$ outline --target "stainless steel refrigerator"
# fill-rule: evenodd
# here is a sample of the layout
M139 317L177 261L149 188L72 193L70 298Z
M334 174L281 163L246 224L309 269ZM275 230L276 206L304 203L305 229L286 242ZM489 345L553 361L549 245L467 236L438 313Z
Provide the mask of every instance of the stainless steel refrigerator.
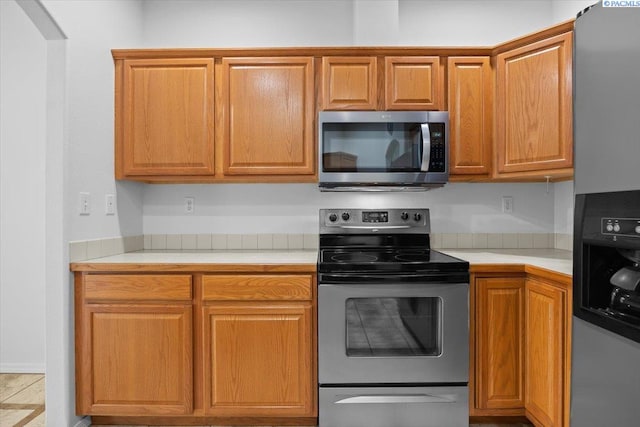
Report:
M640 425L640 7L604 7L635 4L640 5L638 1L617 2L605 0L580 14L575 21L574 75L575 213L574 236L574 285L572 349L571 427L600 427L605 426L628 427Z

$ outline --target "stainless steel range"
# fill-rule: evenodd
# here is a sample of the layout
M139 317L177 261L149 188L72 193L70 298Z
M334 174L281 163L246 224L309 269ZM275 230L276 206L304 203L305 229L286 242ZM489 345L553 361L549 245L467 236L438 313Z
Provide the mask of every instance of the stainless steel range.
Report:
M469 310L469 263L430 249L430 222L428 209L325 209L320 211L320 240L318 268L319 427L446 427L468 426Z

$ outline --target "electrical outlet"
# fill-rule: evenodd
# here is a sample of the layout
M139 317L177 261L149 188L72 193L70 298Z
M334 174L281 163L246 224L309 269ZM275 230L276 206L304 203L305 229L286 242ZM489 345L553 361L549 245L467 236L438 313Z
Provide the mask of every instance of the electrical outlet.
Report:
M513 213L513 197L511 196L503 196L502 199L502 212L510 214Z
M184 209L185 213L189 214L193 214L195 210L195 198L193 197L185 197L184 200Z
M115 213L115 196L112 194L106 194L105 197L105 214L108 215L114 215Z
M78 208L80 216L81 215L90 215L91 211L91 198L90 193L86 192L80 192L79 195L79 203Z

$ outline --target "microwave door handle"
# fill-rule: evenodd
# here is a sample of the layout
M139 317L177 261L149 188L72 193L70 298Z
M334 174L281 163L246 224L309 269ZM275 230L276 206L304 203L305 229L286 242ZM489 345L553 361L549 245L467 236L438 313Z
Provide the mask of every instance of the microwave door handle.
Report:
M422 143L422 159L420 171L424 172L428 172L429 170L430 157L431 141L430 132L428 123L421 123Z

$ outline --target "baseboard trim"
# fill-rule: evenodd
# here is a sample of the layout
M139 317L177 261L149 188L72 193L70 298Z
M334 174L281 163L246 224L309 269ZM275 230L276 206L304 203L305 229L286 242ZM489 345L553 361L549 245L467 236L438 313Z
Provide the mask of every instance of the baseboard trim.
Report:
M8 363L0 363L0 373L15 373L26 374L30 373L37 374L45 374L45 364L30 364Z
M85 416L85 417L79 420L73 427L90 427L91 425L91 417L87 416Z

